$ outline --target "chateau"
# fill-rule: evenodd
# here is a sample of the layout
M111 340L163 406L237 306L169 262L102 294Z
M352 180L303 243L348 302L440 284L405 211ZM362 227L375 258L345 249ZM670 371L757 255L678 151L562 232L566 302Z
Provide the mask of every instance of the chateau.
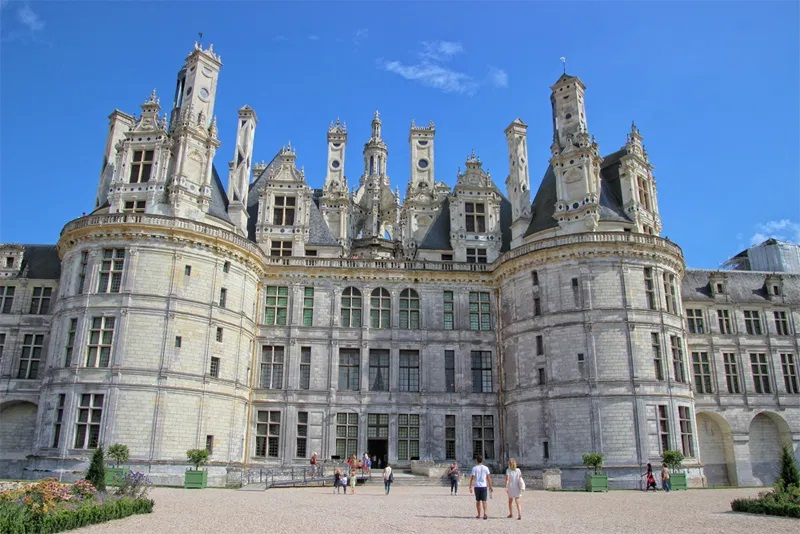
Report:
M507 126L508 174L502 192L472 152L452 188L435 178L435 126L410 124L409 145L412 164L403 198L389 181L382 120L376 111L363 151L363 171L353 191L344 173L347 127L337 120L327 131L327 169L322 190L309 187L292 146L281 147L269 163L255 163L256 111L246 105L238 110L236 145L228 148L227 188L213 160L220 145L214 106L221 58L196 44L179 71L174 101L165 115L154 91L136 115L112 112L94 211L67 223L56 246L0 244L0 477L76 476L98 443L129 445L132 464L160 483L181 484L188 448L210 449L209 484L237 482L243 468L306 465L313 451L327 459L365 452L403 468L415 459L469 463L480 453L495 467L513 456L527 473L560 468L564 486L577 486L583 479L582 453L602 451L612 487L639 487L643 465L660 462L663 449L681 449L690 485L770 485L781 445L800 446L800 388L798 382L800 275L784 272L687 270L680 247L662 237L656 183L640 131L633 125L621 148L602 154L588 127L584 82L565 73L552 85L553 140L549 162L532 162L542 179L531 186L525 123L517 118Z

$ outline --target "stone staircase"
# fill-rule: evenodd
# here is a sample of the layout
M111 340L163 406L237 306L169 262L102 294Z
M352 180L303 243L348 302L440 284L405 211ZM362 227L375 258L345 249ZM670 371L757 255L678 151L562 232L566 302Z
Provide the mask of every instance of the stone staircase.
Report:
M429 486L449 488L450 482L446 477L430 477L412 474L409 470L394 470L394 486ZM283 487L333 487L333 477L320 478L277 482L271 485L269 489L279 489ZM372 476L359 476L358 486L363 485L375 487L383 487L382 470L372 471ZM239 488L244 491L263 491L267 488L265 482L254 482ZM463 476L460 485L468 484L469 478Z

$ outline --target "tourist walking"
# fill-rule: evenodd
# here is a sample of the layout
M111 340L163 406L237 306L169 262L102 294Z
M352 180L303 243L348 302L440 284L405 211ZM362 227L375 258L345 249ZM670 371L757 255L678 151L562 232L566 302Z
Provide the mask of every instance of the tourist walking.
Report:
M508 497L508 513L507 518L513 518L512 503L515 503L517 512L517 519L521 521L521 508L520 499L521 493L524 489L524 483L520 469L517 468L516 460L513 458L509 460L507 472L506 473L505 489Z
M391 485L394 481L393 472L391 465L387 462L383 472L383 478L385 486L385 494L388 495L391 489Z
M315 451L312 455L310 462L311 468L311 476L312 478L316 478L318 471L318 465L317 454Z
M339 493L339 491L341 484L341 480L342 476L341 469L337 468L334 475L334 493Z
M646 486L645 491L652 489L657 492L656 480L652 471L652 467L651 463L648 463L646 472L643 476L646 481Z
M671 490L670 481L670 472L669 468L666 463L663 463L661 472L662 484L662 488L665 492L669 492Z
M342 486L344 490L343 494L347 496L348 483L348 479L347 474L346 472L342 474L341 482L341 486Z
M460 476L460 472L456 461L450 467L448 471L447 475L450 481L450 487L451 495L458 495L458 485Z
M488 468L484 465L482 456L476 457L476 465L473 467L469 485L469 490L472 495L474 486L475 497L476 503L477 519L481 519L481 502L483 507L483 520L488 519L487 508L488 493L493 491L491 476Z
M357 473L354 467L351 471L350 476L350 480L351 494L355 494L355 488L357 481Z

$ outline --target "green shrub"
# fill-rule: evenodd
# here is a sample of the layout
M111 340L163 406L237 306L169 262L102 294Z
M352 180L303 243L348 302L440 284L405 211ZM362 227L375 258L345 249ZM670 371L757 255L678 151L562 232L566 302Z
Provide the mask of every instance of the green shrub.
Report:
M736 499L730 503L733 511L750 513L771 515L787 517L800 518L800 504L796 504L788 501L772 499L759 498L755 499L744 498L740 499Z
M684 458L684 456L681 451L675 450L665 450L663 454L663 461L673 472L681 467L681 464Z
M85 479L89 481L97 490L101 491L105 490L105 476L104 453L102 444L99 443L91 459L90 465L85 475Z
M208 461L210 454L207 449L191 449L186 451L187 459L195 466L195 470L199 470L200 466L204 465Z
M595 473L599 472L603 465L604 459L604 455L601 453L594 452L585 454L581 457L584 465L589 468L593 468Z
M793 486L800 487L800 472L798 469L797 463L792 450L791 446L784 446L781 452L779 481L785 486Z
M107 452L107 456L112 459L115 463L118 469L122 463L126 462L129 458L129 449L127 445L121 444L115 444L110 446Z

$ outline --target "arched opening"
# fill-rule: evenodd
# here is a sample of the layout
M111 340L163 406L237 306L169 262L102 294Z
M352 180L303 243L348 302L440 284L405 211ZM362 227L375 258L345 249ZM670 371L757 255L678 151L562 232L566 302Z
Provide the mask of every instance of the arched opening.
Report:
M26 457L33 453L34 443L34 431L36 424L37 406L31 402L20 401L10 403L0 406L0 478L22 478L22 471L27 461Z
M738 485L735 463L735 458L731 428L727 421L719 414L700 412L696 417L698 432L698 441L700 449L700 455L704 468L704 472L709 486L717 486Z
M792 444L791 435L788 425L782 417L776 414L768 412L761 412L754 417L750 424L749 431L749 448L752 470L752 475L755 481L765 486L773 484L778 475L780 454L782 446Z

